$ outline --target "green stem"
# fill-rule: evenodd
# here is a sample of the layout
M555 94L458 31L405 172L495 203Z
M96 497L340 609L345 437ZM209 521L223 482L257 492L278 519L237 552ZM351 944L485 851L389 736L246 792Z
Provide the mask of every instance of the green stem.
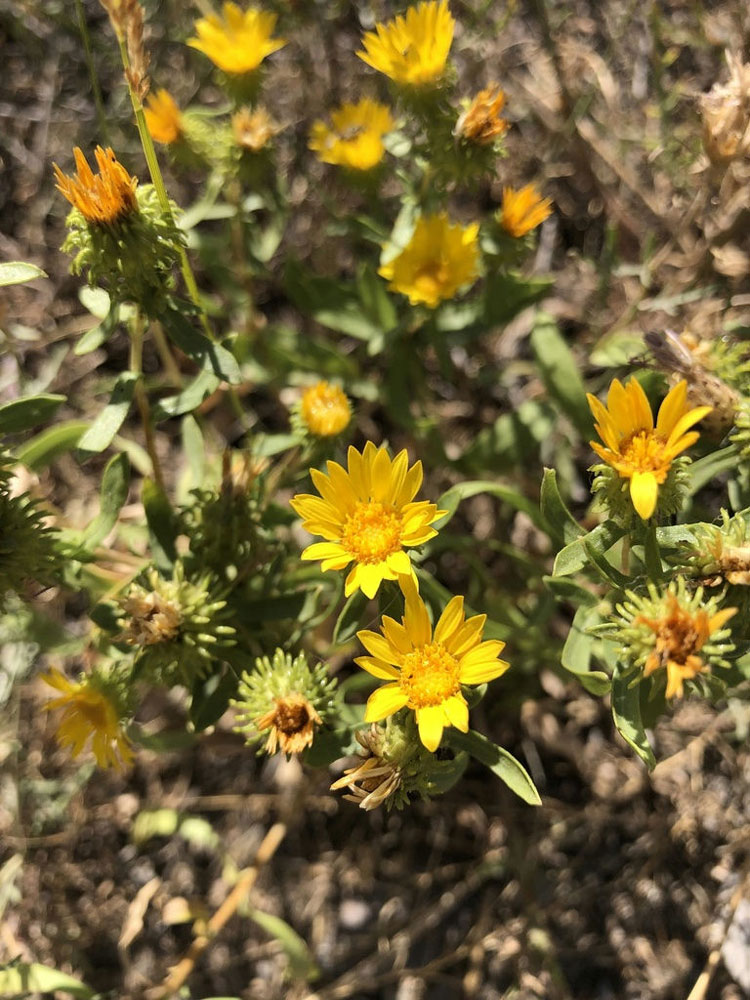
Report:
M107 119L104 107L103 98L94 62L90 36L83 7L82 0L75 0L79 28L84 48L85 59L90 77L100 131L105 144L109 146L109 132Z
M138 408L144 433L146 448L151 461L155 483L165 493L165 485L162 471L155 445L149 401L143 382L142 367L143 340L144 334L144 320L138 311L129 327L130 339L130 354L129 369L138 376L134 392L136 404Z

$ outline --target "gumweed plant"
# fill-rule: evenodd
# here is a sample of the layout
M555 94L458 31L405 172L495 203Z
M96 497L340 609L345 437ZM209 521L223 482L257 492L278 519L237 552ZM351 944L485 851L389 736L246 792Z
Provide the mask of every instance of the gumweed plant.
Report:
M518 368L531 397L513 402L466 441L453 440L436 413L471 411L475 391L497 401L508 384L494 348L505 327L547 295L551 281L530 271L539 228L554 225L555 208L540 178L514 175L507 154L518 110L497 79L465 89L450 59L457 25L448 0L425 0L374 26L349 54L358 89L297 123L283 119L271 83L277 64L294 64L304 34L296 16L228 2L186 28L184 53L222 98L186 106L177 79L153 91L139 0L107 0L141 149L122 143L75 149L53 169L67 232L62 246L99 321L77 339L72 354L106 359L109 372L77 413L75 401L35 390L0 408L0 599L33 640L47 592L78 596L86 620L65 636L38 638L50 723L64 752L104 767L137 768L140 749L189 748L218 726L229 732L242 753L296 757L308 770L334 768L322 781L364 810L398 808L448 792L474 758L529 805L540 804L539 792L521 762L479 729L496 729L545 666L611 702L615 725L649 767L657 760L648 737L656 719L683 697L719 698L750 673L750 351L738 336L696 342L687 333L648 337L640 363L623 375L621 361L582 368L554 319L536 311ZM41 495L32 477L64 454L101 475L98 512L73 523ZM481 494L496 498L529 533L528 546L496 531L482 548L462 504ZM704 102L704 140L715 167L746 147L745 124L721 115L722 92ZM141 708L155 692L168 692L181 713L179 726L154 734ZM320 231L305 230L308 256L293 242L296 208L314 186L318 182ZM192 204L171 199L162 168L199 185ZM0 266L4 285L35 277L30 264ZM64 404L77 416L39 432ZM327 269L328 237L346 251ZM542 457L560 461L538 484ZM549 622L570 624L563 644ZM569 510L577 488L578 518Z

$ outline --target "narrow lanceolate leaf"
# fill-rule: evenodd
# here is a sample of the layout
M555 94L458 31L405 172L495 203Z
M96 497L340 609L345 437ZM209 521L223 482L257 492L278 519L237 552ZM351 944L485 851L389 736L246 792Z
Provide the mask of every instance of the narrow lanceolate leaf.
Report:
M100 493L100 512L88 526L83 534L82 543L87 550L94 550L115 526L121 509L127 499L130 471L130 464L126 454L118 454L111 459L104 471Z
M69 421L57 425L41 433L33 438L17 451L16 456L20 462L37 471L44 468L60 455L75 448L81 438L90 425L85 421Z
M8 434L20 432L50 420L60 406L67 399L63 395L43 393L10 402L0 406L0 434Z
M590 412L578 364L558 328L554 318L545 313L539 313L531 336L531 345L541 377L550 395L574 424L583 437L589 437L593 430L593 419Z
M632 683L633 677L625 677L617 670L612 681L612 711L615 724L623 738L646 764L649 769L654 769L656 762L644 728L641 714L639 685Z
M466 481L449 488L437 501L438 509L446 510L447 514L439 521L434 524L437 529L445 527L456 511L460 503L465 499L484 493L497 497L511 506L527 514L537 527L543 527L542 517L537 505L513 488L504 484L488 481Z
M558 554L555 560L553 571L554 576L568 576L580 571L591 562L591 551L601 558L625 533L625 528L609 519L595 528L590 532L565 546Z
M178 526L175 514L164 491L153 480L146 478L143 483L142 497L148 528L151 547L154 560L160 570L169 572L177 557L175 544L178 532Z
M289 975L296 980L310 981L318 977L319 972L305 942L287 923L277 916L250 907L248 913L249 917L253 920L269 934L279 942L287 958Z
M242 379L238 364L232 353L220 344L211 340L195 328L188 317L181 310L178 303L175 307L166 309L160 317L169 338L187 355L199 364L203 369L232 384L238 384Z
M452 728L446 731L450 744L454 749L468 753L487 767L524 801L531 805L541 805L541 798L531 778L523 766L506 750L496 745L484 736L472 730L467 733Z
M601 621L598 609L590 606L579 608L571 624L561 656L561 663L564 668L575 675L585 689L596 695L603 695L610 690L610 678L602 671L591 670L591 659L596 637L588 630Z
M568 509L559 491L556 470L545 467L540 495L540 505L543 516L552 533L558 538L566 542L571 542L585 533Z
M0 287L22 283L39 278L47 277L46 272L35 265L24 262L6 262L0 264Z
M109 402L99 414L86 432L77 443L80 450L94 453L104 451L111 443L128 415L139 376L135 372L125 371L118 378L113 389Z
M42 964L14 961L0 968L0 995L7 1000L41 994L51 994L58 991L67 995L80 998L94 998L94 991L79 980L67 974Z

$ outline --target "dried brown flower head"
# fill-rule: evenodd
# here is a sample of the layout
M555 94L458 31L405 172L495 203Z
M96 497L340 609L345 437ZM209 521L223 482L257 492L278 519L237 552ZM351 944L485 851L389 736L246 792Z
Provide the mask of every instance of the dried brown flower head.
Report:
M320 724L322 720L312 703L301 694L294 692L277 698L273 708L256 720L255 725L259 732L269 730L265 751L273 755L278 749L287 754L299 753L312 744L314 737L314 726Z

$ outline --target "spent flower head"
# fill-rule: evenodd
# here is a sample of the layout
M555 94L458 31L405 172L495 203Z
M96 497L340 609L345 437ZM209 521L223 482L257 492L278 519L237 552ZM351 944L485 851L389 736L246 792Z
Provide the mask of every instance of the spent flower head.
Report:
M520 238L537 227L549 217L552 211L552 202L550 198L543 198L535 185L531 183L519 189L504 186L502 205L497 217L501 226L514 238Z
M703 119L703 143L707 156L714 165L726 167L732 160L746 155L750 149L750 64L743 63L740 56L727 51L726 58L730 76L726 84L715 83L711 90L700 98L700 106Z
M704 590L699 586L691 596L683 578L679 577L661 591L650 582L647 595L626 594L627 600L617 608L620 617L612 636L620 645L622 656L630 670L640 670L645 678L655 674L657 680L664 682L666 698L682 697L685 683L710 670L711 666L724 667L729 665L724 655L734 649L726 623L738 610L733 607L719 609L720 598L704 599Z
M313 744L317 727L336 711L336 680L328 675L326 664L320 663L311 668L304 654L294 657L278 648L271 659L266 656L256 659L254 671L244 671L238 690L238 698L230 702L238 711L238 724L233 728L244 735L248 745L259 742L265 737L266 741L262 750L273 755L279 750L287 754L299 753Z
M703 523L690 526L695 540L687 552L680 550L677 558L696 575L703 578L705 583L715 586L726 584L746 587L750 586L750 524L740 513L731 518L727 510L721 510L722 525Z
M590 442L591 448L624 480L628 480L633 507L642 519L649 519L657 508L660 487L666 482L672 466L678 456L698 440L699 433L689 429L711 411L710 407L689 408L687 401L687 385L683 380L670 390L660 407L655 426L650 404L639 382L633 377L625 387L615 378L609 388L606 407L593 395L586 396L596 422L595 427L603 443Z
M459 289L474 282L479 275L478 223L474 223L464 227L450 222L446 213L420 216L410 241L398 255L379 268L379 274L389 281L389 288L407 296L412 305L423 304L435 309L441 301L455 297Z
M440 744L444 727L454 726L463 732L468 732L468 705L460 687L465 684L482 684L502 675L510 665L498 657L506 644L496 640L481 641L487 615L480 615L465 619L464 597L453 597L442 613L433 631L426 607L411 576L400 580L405 599L405 609L401 624L383 615L380 633L367 630L356 633L370 655L357 658L356 663L377 678L388 682L373 693L367 701L365 721L378 722L404 708L414 710L421 743L433 753Z
M232 125L233 135L237 146L256 154L261 151L279 131L279 126L264 107L259 107L253 110L248 107L242 107L232 117Z
M408 803L410 795L416 794L425 799L444 792L459 778L466 766L466 755L460 754L452 759L441 759L425 748L420 739L413 714L390 716L384 723L372 724L368 730L356 732L355 736L362 749L359 753L360 761L354 766L345 770L343 776L331 785L331 790L347 789L344 799L355 802L360 808L369 811L385 804L387 809L395 808L400 809Z
M174 99L166 89L162 88L158 91L149 95L144 108L144 113L148 129L153 139L160 143L169 145L178 141L183 136L183 124L182 115L178 106Z
M254 72L267 56L280 49L286 44L286 40L272 37L277 18L277 14L261 11L253 6L244 12L238 4L226 1L223 6L221 17L213 13L196 21L195 28L197 37L190 38L187 44L203 53L220 69L229 74L239 76Z
M446 0L428 0L408 8L404 15L399 15L385 23L377 23L374 30L365 34L362 40L363 49L356 54L367 64L386 75L399 84L418 87L436 84L443 74L453 38L455 22L451 14Z
M144 584L134 582L119 602L121 630L116 640L138 649L138 668L148 673L155 682L170 686L176 682L190 686L197 676L205 675L221 657L223 650L233 644L234 628L227 624L226 601L220 596L216 580L209 572L192 579L187 577L182 562L177 562L171 579L164 578L153 568L144 573Z
M99 170L99 174L94 174L81 149L75 146L74 153L77 174L70 176L64 174L57 164L53 164L58 189L63 195L81 214L87 223L94 225L114 225L139 210L136 197L137 179L131 176L117 159L112 149L96 146L95 157Z
M488 87L479 91L457 121L454 131L455 136L469 143L480 145L490 145L503 136L510 125L501 115L505 102L505 94L497 83L491 83Z
M328 475L314 469L310 470L312 480L321 495L299 494L292 499L291 506L302 517L304 529L327 540L309 545L302 553L302 560L321 560L321 570L342 570L354 562L345 584L346 597L360 589L367 597L374 598L383 580L396 580L403 575L412 576L413 570L406 548L421 545L438 533L430 525L446 513L428 501L413 501L423 479L421 461L409 467L406 449L391 460L386 450L368 442L362 453L353 447L348 448L348 469L330 460L327 464Z
M59 696L46 703L45 710L61 709L62 713L57 728L57 739L62 747L70 747L73 757L78 757L89 741L98 765L103 768L112 767L119 769L132 761L132 752L122 724L122 709L116 694L116 686L111 683L105 673L81 674L77 681L70 680L59 670L53 668L41 678L50 686L60 692Z
M330 123L318 119L312 126L309 145L322 162L341 166L356 171L369 171L380 163L385 153L383 136L394 128L394 121L387 106L368 98L364 98L356 103L345 103L330 113Z

